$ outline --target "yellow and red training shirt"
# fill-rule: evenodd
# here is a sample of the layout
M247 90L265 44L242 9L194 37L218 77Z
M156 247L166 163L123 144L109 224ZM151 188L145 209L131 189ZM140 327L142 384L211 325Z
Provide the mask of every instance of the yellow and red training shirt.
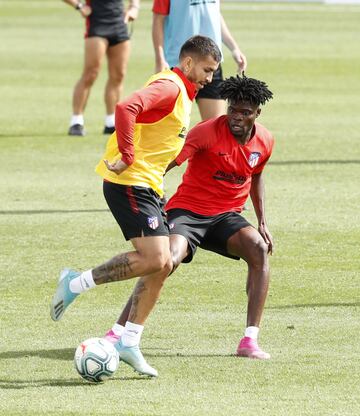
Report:
M269 131L259 123L255 123L251 139L244 146L238 143L229 128L226 114L218 118L208 120L200 123L190 130L183 148L175 161L179 165L188 159L188 165L182 181L173 197L168 202L165 208L167 210L178 208L189 210L200 215L211 216L227 212L241 212L250 192L252 176L261 172L271 155L274 143L274 139Z
M195 85L189 81L177 67L172 70L166 70L154 75L149 79L144 88L134 93L124 101L117 105L115 113L115 122L116 132L111 135L108 141L105 153L96 168L96 172L100 174L105 180L115 183L126 185L148 187L152 188L159 196L163 196L163 176L168 165L179 153L183 146L190 119L191 106L196 93ZM119 175L107 169L102 159L107 159L111 163L120 159L130 166Z

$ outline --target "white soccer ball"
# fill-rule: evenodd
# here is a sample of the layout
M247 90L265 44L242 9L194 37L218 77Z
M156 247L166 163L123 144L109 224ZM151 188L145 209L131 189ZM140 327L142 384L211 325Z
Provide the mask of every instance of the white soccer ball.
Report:
M118 352L112 343L102 338L91 338L82 342L76 349L74 360L76 369L81 376L88 381L96 383L104 381L113 375L119 366L119 356Z

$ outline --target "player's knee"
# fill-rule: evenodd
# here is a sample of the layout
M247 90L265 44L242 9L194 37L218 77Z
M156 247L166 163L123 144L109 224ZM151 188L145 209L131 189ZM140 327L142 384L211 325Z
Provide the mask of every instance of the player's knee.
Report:
M253 242L251 249L251 255L247 262L249 266L254 268L266 270L268 269L268 247L264 240L261 237Z
M151 273L160 273L166 277L164 277L165 279L170 272L171 272L172 268L172 262L171 257L169 253L159 252L154 254L153 254L149 260L149 268L151 271Z
M181 251L175 248L171 248L171 254L172 264L172 268L177 268L181 262L182 260L181 255Z
M99 68L93 68L91 69L86 71L83 75L83 81L86 87L91 87L97 78L99 73Z
M125 77L126 71L124 70L119 70L112 74L111 73L110 79L111 83L116 85L120 85L123 81Z

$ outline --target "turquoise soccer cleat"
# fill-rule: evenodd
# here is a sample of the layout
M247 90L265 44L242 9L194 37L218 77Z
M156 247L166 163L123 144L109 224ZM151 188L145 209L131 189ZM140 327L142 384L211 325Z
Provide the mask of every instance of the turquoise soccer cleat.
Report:
M123 345L121 340L114 345L117 350L119 354L120 359L132 367L137 372L141 375L146 375L152 377L157 377L158 373L156 369L152 368L146 361L141 352L139 346L127 347Z
M80 275L80 273L69 269L64 269L60 274L60 276L57 288L50 305L50 315L52 320L56 321L60 320L66 309L74 300L79 294L71 292L69 287L71 280L72 280Z

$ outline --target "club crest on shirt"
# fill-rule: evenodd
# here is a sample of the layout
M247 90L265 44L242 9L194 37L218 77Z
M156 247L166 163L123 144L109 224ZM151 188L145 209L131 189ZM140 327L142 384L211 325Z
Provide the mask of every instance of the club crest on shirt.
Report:
M253 168L258 164L261 154L262 153L256 152L252 152L249 157L248 161L249 165Z
M152 217L148 217L147 219L148 225L151 229L155 229L154 230L158 228L159 224L159 222L158 217L154 216Z

